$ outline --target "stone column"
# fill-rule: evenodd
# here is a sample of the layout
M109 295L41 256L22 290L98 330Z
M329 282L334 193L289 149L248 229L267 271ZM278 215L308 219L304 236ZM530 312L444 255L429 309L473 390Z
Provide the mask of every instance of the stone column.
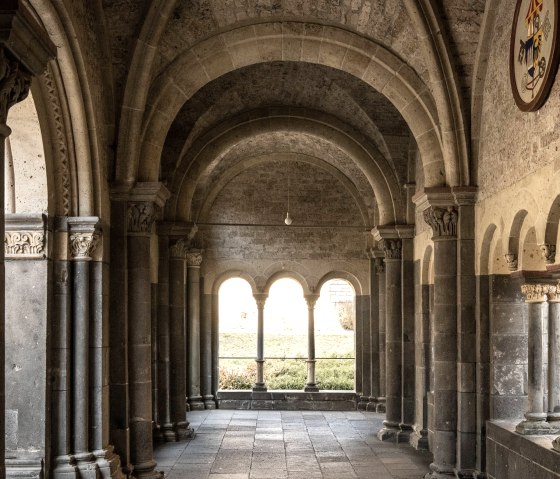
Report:
M108 310L109 302L109 264L103 260L107 249L100 245L92 251L92 260L90 264L90 394L90 412L91 416L90 429L90 441L89 445L95 457L100 476L104 478L123 478L120 459L118 455L114 453L114 446L110 444L109 434L110 430L109 405L109 314Z
M529 316L528 337L528 410L525 414L525 420L516 426L516 430L519 434L530 435L553 434L559 431L547 423L547 414L544 409L544 400L545 380L543 372L545 347L543 334L548 317L547 295L557 288L547 284L523 284L521 289L526 298Z
M200 384L200 266L202 262L202 250L196 250L192 249L187 254L187 292L188 296L187 301L187 368L187 391L191 410L204 410L204 404L202 400Z
M548 349L548 415L547 420L553 427L560 428L560 285L555 285L548 294L549 302Z
M382 253L371 249L370 254L370 312L369 316L370 350L370 394L368 398L368 403L366 407L368 411L375 411L378 403L378 399L380 395L380 365L379 342L380 319L379 312L379 282L376 264L378 255Z
M188 428L188 423L186 419L186 351L185 312L185 260L187 252L187 246L184 240L180 239L170 248L169 269L169 299L170 369L170 416L174 437L168 432L166 439L170 441L183 439L187 434L191 436L192 432Z
M90 370L89 365L90 341L90 269L91 253L95 248L98 241L98 236L95 232L98 218L68 218L72 264L72 377L73 455L77 462L80 477L96 478L98 474L98 467L89 446L90 406Z
M0 37L0 184L4 185L5 146L6 138L10 135L11 131L7 124L8 111L15 104L25 99L28 94L32 75L41 74L45 69L48 60L56 55L56 49L41 26L37 24L23 2L14 0L9 6L0 12L0 24L3 25ZM4 301L5 291L4 248L0 252L0 411L5 411L5 308ZM3 412L0 416L0 451L5 451L5 416ZM5 477L5 455L3 452L0 456L0 477ZM0 236L4 239L4 207L0 212ZM4 188L0 190L0 204L4 204Z
M383 428L377 433L380 440L397 439L400 432L402 401L402 309L401 286L401 265L402 241L397 238L389 238L385 235L378 236L379 244L385 255L385 297L386 321L386 418L383 424Z
M361 332L362 358L361 365L362 387L358 405L358 409L363 410L367 409L367 405L371 394L371 332L370 309L370 295L356 295L356 313L355 322L361 324ZM357 327L355 332L358 333Z
M201 391L205 409L215 409L216 407L212 390L212 301L212 296L209 294L202 294L201 297Z
M218 397L217 394L219 387L219 298L218 294L211 294L212 308L212 312L211 316L212 322L211 336L212 346L212 392L217 401Z
M433 382L433 389L431 393L433 400L433 416L430 420L430 425L433 429L431 449L434 456L433 462L430 466L432 471L431 477L436 478L454 475L456 461L457 423L457 243L456 239L458 214L455 206L428 206L423 213L424 219L432 229L432 237L434 244L434 301L432 318L431 339Z
M308 348L307 369L307 381L303 391L310 392L318 392L319 388L317 387L315 369L316 364L315 353L315 338L314 315L315 305L319 297L317 294L306 294L305 298L308 308Z
M378 291L379 293L378 300L379 342L379 395L377 399L376 412L383 413L386 411L386 310L385 305L386 299L384 251L380 254L384 257L376 257L375 261L375 265L378 281Z
M153 459L151 363L151 289L150 266L150 239L153 223L156 218L157 204L149 199L158 194L155 190L147 185L139 194L131 196L128 206L128 237L127 241L128 283L128 316L129 320L128 335L129 384L130 392L130 457L133 468L132 475L137 478L158 478L162 475L155 471L156 463Z
M159 259L158 276L158 339L158 408L160 423L160 428L161 436L164 441L175 441L176 437L171 420L170 393L171 384L170 379L170 309L169 301L170 293L170 268L169 237L158 230L158 255Z
M256 359L257 367L257 376L255 384L253 388L254 391L268 391L264 379L264 308L268 294L256 293L254 297L256 301L258 312L257 339L257 355Z

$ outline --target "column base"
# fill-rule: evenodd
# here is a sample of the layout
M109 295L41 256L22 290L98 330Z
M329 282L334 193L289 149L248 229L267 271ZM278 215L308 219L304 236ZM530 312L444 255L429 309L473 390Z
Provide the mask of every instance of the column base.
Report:
M424 429L419 430L415 429L410 435L409 442L416 450L429 450L428 431Z
M454 468L450 466L442 466L432 463L430 466L431 472L427 473L424 477L424 479L447 479L450 477L456 477Z
M560 452L560 437L557 437L557 438L553 440L552 445L553 449L556 451Z
M560 432L560 428L554 427L543 419L544 420L534 420L528 419L523 421L516 426L516 432L522 435L546 435L555 434Z
M413 432L413 426L408 424L401 423L399 426L400 431L397 435L397 443L409 443L410 441L410 437Z
M44 461L44 456L31 453L27 451L5 451L7 452L5 460L5 477L41 478L45 476L45 472L43 467ZM66 477L73 477L74 479L75 475Z
M111 445L105 449L93 451L99 471L100 476L104 479L125 479L121 469L120 457L114 453L114 447Z
M253 391L266 392L267 390L267 385L266 387L265 383L255 383L252 389Z
M397 439L400 432L400 428L398 423L388 422L390 421L383 421L383 427L377 434L378 439L382 441Z
M359 401L357 405L357 409L360 410L365 411L367 410L367 406L369 403L369 398L366 396L360 396L359 399Z
M156 471L155 468L157 465L156 461L151 460L145 462L133 465L132 477L139 479L163 479L164 476L162 472Z
M174 437L175 437L174 441L179 441L183 440L187 438L187 434L190 428L189 427L189 423L186 421L182 421L176 423L173 428Z
M212 410L216 409L216 404L213 395L207 395L203 396L203 402L206 410Z
M78 470L76 466L75 460L73 456L69 455L62 456L54 457L53 474L54 479L73 479L77 478Z
M310 383L306 384L304 388L304 392L318 392L319 390L318 386L315 383L309 384Z
M191 411L200 410L204 410L204 404L202 401L202 397L200 396L194 396L189 399L189 404L188 402Z
M83 453L74 454L76 461L76 465L78 470L78 474L81 479L98 479L99 469L93 453L87 452Z
M174 430L174 427L172 423L164 423L160 429L161 433L161 437L163 441L168 442L175 442L176 440L176 434Z

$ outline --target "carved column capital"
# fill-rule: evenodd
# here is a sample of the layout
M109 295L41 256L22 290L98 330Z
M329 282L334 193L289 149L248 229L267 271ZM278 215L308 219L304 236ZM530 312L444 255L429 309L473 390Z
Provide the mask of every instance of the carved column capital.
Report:
M431 206L424 210L423 215L424 220L432 229L433 235L433 239L442 238L453 238L457 236L457 232L458 212L455 206L439 207Z
M149 201L145 202L128 202L128 233L150 233L153 224L157 217L157 208L154 202Z
M81 232L77 233L70 234L70 242L71 256L73 260L84 260L88 261L91 260L91 254L95 249L99 241L99 234L92 232Z
M319 294L305 294L304 297L307 303L308 307L308 309L314 309L315 306L317 301L319 298L320 297Z
M508 270L512 272L517 270L518 266L518 258L516 253L509 252L504 255L508 268Z
M264 293L257 293L253 295L256 302L258 309L263 309L265 305L266 301L268 297L268 294Z
M186 258L188 246L185 240L180 238L177 242L170 247L170 254L171 258L175 258L184 259Z
M386 239L380 239L379 244L380 248L384 251L386 259L401 259L402 255L402 243L401 239L393 238L388 238Z
M554 244L544 244L540 246L541 255L544 260L546 264L554 264L555 260L556 249L556 245Z
M525 296L527 303L543 302L547 301L549 295L556 295L558 290L558 286L553 284L531 283L521 285L521 291Z
M560 283L559 283L555 285L550 285L550 288L548 294L547 292L548 301L551 302L556 303L560 302Z
M381 274L385 272L385 266L383 258L376 257L374 261L375 269L377 274Z
M202 250L191 250L186 253L187 265L189 267L194 268L198 268L200 267L203 260Z
M31 82L31 74L21 67L20 62L15 59L0 45L0 124L6 124L8 110L17 103L25 99L28 95Z

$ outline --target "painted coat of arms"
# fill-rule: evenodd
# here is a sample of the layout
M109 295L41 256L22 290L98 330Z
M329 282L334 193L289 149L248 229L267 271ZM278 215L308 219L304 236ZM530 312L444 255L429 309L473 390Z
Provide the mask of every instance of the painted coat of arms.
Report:
M519 108L525 111L537 110L544 102L550 90L558 64L557 32L558 28L558 0L518 0L513 23L510 51L510 75L514 97Z

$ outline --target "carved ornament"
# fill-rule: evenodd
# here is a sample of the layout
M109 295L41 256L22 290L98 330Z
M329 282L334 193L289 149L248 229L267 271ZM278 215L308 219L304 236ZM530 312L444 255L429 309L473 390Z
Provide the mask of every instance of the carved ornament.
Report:
M385 269L385 265L383 259L384 258L375 258L375 268L377 273L380 274L384 273Z
M70 243L72 258L75 259L91 259L91 253L93 252L99 241L99 235L95 233L91 233L75 233L70 235Z
M457 228L458 214L457 209L453 206L448 206L447 208L437 207L430 207L423 212L424 221L432 228L433 234L433 238L446 237L457 237Z
M186 256L188 247L186 241L183 239L179 239L175 244L170 247L170 256L174 258L179 258L184 259Z
M45 256L45 234L41 231L5 231L5 241L4 239L6 257L23 257L27 258L31 257L42 258Z
M552 244L544 244L540 246L541 254L542 258L544 259L546 264L553 264L555 261L556 245Z
M401 259L402 253L402 241L399 239L383 239L379 241L380 248L384 251L386 259Z
M128 208L128 232L149 233L157 215L156 207L153 202L140 202L136 203L129 203Z
M518 261L517 254L509 252L504 255L508 268L509 271L516 271L518 267Z
M0 47L0 122L4 123L6 122L8 110L17 103L25 99L28 95L31 82L31 75L20 68L20 63L14 59L10 58L6 53L4 48Z
M202 252L200 251L189 251L186 256L187 262L188 267L200 267L201 264L203 260Z
M549 295L556 295L558 290L558 286L551 284L525 284L521 286L521 291L525 296L527 302L542 302L547 301Z

